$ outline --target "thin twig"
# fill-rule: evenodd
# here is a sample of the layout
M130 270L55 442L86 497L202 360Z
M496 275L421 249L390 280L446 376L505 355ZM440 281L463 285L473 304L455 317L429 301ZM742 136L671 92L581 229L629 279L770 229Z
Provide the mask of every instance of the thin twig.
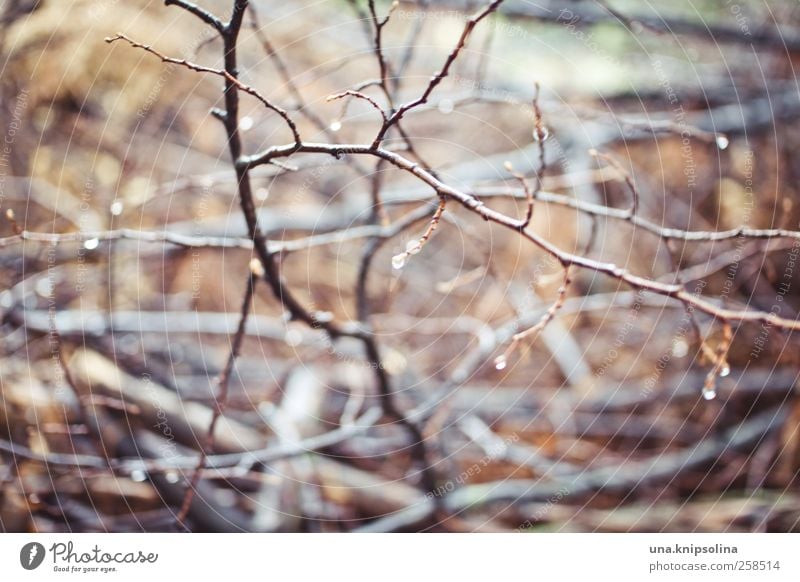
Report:
M592 149L589 153L594 157L604 160L618 171L626 184L631 194L632 198L631 208L628 212L631 218L638 214L639 200L639 193L631 175L614 157L608 154Z
M451 198L483 218L517 232L566 266L574 266L594 271L624 282L634 288L652 292L674 298L702 312L722 320L764 323L781 329L800 330L800 321L780 317L772 313L756 311L739 311L719 308L707 300L687 292L679 285L663 283L633 274L628 270L611 263L607 263L564 251L539 235L523 229L524 221L512 218L490 208L472 195L461 191L440 181L419 165L394 152L370 145L345 144L341 145L305 143L272 147L259 154L241 159L240 166L250 168L263 164L274 158L285 157L299 152L314 153L326 153L338 157L348 154L377 156L384 159L396 167L412 174L433 188L438 195ZM747 233L758 238L769 238L777 236L800 238L800 232L775 230L757 231L742 228L720 233L705 232L691 236L686 240L716 240L741 236Z
M164 62L181 66L194 71L207 73L223 77L228 82L257 99L266 107L279 115L288 125L296 143L301 143L301 138L297 127L286 110L274 104L252 87L242 82L228 71L204 66L182 59L169 57L147 45L135 41L121 33L117 33L114 37L106 37L105 41L110 44L122 39L134 47L142 49L158 58Z
M420 97L399 107L379 131L373 142L373 146L377 147L382 142L388 131L402 119L405 114L417 107L426 103L437 86L449 75L450 69L465 46L471 33L477 24L497 10L498 6L505 0L495 0L486 7L472 16L468 19L456 44L449 54L440 70L433 76Z
M200 445L200 452L197 463L185 492L181 507L175 519L178 526L185 528L185 520L189 511L209 453L214 449L214 432L218 422L225 410L228 398L230 377L236 360L239 356L245 335L247 320L250 313L257 280L264 276L263 269L258 259L253 259L247 278L246 288L240 311L240 319L238 327L232 338L230 352L225 365L218 378L218 391L204 442Z

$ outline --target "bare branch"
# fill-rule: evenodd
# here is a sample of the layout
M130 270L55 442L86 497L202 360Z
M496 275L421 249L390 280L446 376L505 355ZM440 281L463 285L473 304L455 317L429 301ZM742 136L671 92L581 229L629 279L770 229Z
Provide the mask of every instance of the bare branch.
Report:
M186 490L181 507L176 517L176 523L180 526L185 526L184 522L188 514L209 453L214 447L214 432L218 422L225 410L228 398L230 376L244 340L247 321L250 312L257 281L264 275L262 266L257 262L251 264L247 279L246 288L241 308L239 325L231 341L230 353L225 366L218 378L219 389L212 415L205 438L205 442L201 446L198 461Z
M381 129L372 144L377 147L383 140L390 128L398 123L406 113L417 107L426 103L435 89L448 75L451 67L465 46L471 33L477 24L496 10L504 0L495 0L486 7L472 16L468 19L456 44L446 59L442 67L432 78L420 97L399 107Z
M110 44L118 40L124 40L134 47L142 49L156 56L164 62L181 66L194 71L208 73L223 77L226 81L259 100L264 106L278 114L288 125L297 144L301 139L296 124L284 109L272 103L255 89L240 81L229 71L202 66L183 59L169 57L163 54L149 46L137 42L118 32L115 36L106 38L105 41Z
M221 34L223 34L225 30L225 24L211 13L200 7L194 3L186 0L165 0L165 5L168 6L174 5L179 7L194 15L217 30Z

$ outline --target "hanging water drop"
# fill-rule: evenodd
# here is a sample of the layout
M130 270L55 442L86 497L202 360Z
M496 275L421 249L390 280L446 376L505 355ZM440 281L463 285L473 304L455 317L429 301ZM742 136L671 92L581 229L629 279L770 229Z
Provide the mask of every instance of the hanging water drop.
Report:
M716 391L714 388L706 389L704 387L703 394L703 398L708 401L712 400L717 396Z
M731 370L729 365L727 363L725 364L724 364L720 370L719 375L721 377L726 377L730 374Z
M533 140L536 142L544 142L550 137L550 133L548 128L544 126L534 127L533 134Z
M406 253L409 255L414 255L420 252L422 248L422 245L420 241L415 239L408 242L406 246Z
M84 242L83 247L87 250L93 250L99 247L99 242L100 242L98 238L92 238L88 239Z
M339 120L335 120L333 121L332 121L329 127L330 131L334 132L338 132L342 128L342 124Z
M729 139L724 135L720 134L721 135L717 135L715 140L717 147L721 150L726 150L730 143Z
M123 202L119 200L114 200L111 205L109 209L111 214L114 216L118 216L122 214L124 207Z
M507 366L507 359L505 355L499 355L494 361L495 369L499 371L504 370Z
M392 257L392 267L397 270L401 269L405 266L407 255L406 253L400 253Z

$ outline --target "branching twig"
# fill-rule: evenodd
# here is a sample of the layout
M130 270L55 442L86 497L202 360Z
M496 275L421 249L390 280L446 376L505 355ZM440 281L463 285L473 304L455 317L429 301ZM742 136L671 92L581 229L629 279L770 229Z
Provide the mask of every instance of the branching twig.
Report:
M474 27L485 18L495 12L503 0L494 0L486 7L472 16L468 19L456 44L446 59L442 67L432 78L420 97L399 107L382 127L373 142L373 146L377 147L383 140L389 130L401 120L406 113L417 107L426 103L435 89L448 75L451 67L465 46Z
M637 188L630 173L611 155L592 149L589 153L593 156L603 160L610 164L614 169L618 171L626 184L631 194L632 198L631 207L628 212L631 219L638 214L639 196Z
M440 222L446 206L446 200L442 197L436 210L426 230L420 238L409 241L405 251L392 257L392 266L396 269L402 269L409 257L419 253L430 238L438 226Z
M180 7L199 18L204 22L216 29L220 34L224 34L226 26L224 23L211 13L193 3L186 0L165 0L165 6L175 5Z
M375 109L379 112L384 122L387 122L387 116L385 112L375 100L362 92L350 89L336 94L331 95L326 98L326 101L331 101L341 99L347 96L349 96L363 100L367 102Z
M558 290L555 301L536 324L528 329L514 334L509 345L503 353L495 359L494 363L497 370L504 370L507 366L509 357L515 351L522 341L539 333L552 321L565 302L568 290L571 283L570 274L570 266L564 265L564 276L562 284Z
M284 109L274 104L252 87L242 82L229 71L212 68L193 63L185 59L169 57L147 45L136 42L123 34L117 33L116 35L105 39L108 44L121 40L128 42L133 47L142 49L165 62L181 66L194 71L207 73L223 77L229 83L260 101L264 106L278 114L288 125L296 142L300 144L301 140L298 129L295 123Z
M242 167L251 168L268 162L274 158L285 157L299 152L324 153L339 157L345 154L370 155L384 159L396 167L412 174L430 186L438 195L450 198L487 220L519 232L524 237L566 266L575 266L594 271L624 282L632 287L678 299L702 312L722 320L766 323L781 329L800 330L800 321L782 318L772 313L752 311L738 311L719 308L708 301L685 291L680 285L662 283L638 276L612 263L606 263L564 251L541 236L523 229L524 222L507 216L488 207L475 197L442 182L417 164L394 152L370 145L336 145L312 143L272 147L259 154L244 158L239 162ZM686 240L713 240L721 238L732 238L748 233L758 238L769 238L780 234L800 239L800 232L772 230L754 232L741 228L721 233L703 233L691 236ZM674 231L676 235L686 235L681 231Z

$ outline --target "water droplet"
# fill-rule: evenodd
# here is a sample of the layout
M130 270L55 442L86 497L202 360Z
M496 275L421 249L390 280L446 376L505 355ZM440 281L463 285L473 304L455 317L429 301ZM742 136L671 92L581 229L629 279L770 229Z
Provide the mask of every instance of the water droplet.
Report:
M703 394L703 398L708 401L712 400L717 396L716 391L714 388L706 389L704 387Z
M256 199L262 202L267 200L269 195L269 190L266 188L261 187L263 188L258 188L255 193L255 195Z
M672 355L679 358L688 355L689 346L687 342L683 340L675 340L672 347Z
M335 120L333 121L332 121L329 127L330 131L334 132L338 132L342 128L342 124L339 120Z
M178 473L174 471L169 471L165 473L165 479L170 483L174 484L179 482L180 478Z
M729 365L728 364L724 364L721 369L719 373L720 377L726 377L730 374L731 370Z
M333 313L329 311L317 311L314 315L315 320L320 323L328 323L333 321L334 317Z
M446 98L440 100L438 106L439 112L446 115L452 113L454 110L454 104L452 100Z
M407 367L407 360L401 353L395 350L389 350L384 357L384 367L389 374L394 375L400 375Z
M298 346L302 342L303 336L302 332L298 329L296 325L290 325L285 334L284 340L287 345L291 347Z
M265 273L265 269L263 264L259 258L252 258L249 264L249 268L253 276L259 278L264 277Z
M507 359L505 355L502 355L497 357L494 361L495 369L499 371L504 370L507 366Z
M52 293L53 289L53 284L49 277L45 277L37 280L35 287L36 293L43 297L50 297Z
M253 128L255 123L253 117L246 116L241 118L239 125L239 128L243 131L248 131Z
M137 482L142 482L146 481L147 477L146 473L144 471L136 469L131 471L130 476L132 481Z
M118 216L122 214L124 207L123 201L118 200L114 200L110 206L110 213L114 216Z
M99 242L100 242L98 238L92 238L88 239L84 242L83 247L87 250L93 250L99 247Z
M400 253L392 257L392 267L397 270L401 269L405 266L407 255L406 253Z
M533 138L535 142L543 142L547 140L550 136L550 132L548 128L544 126L535 127L533 131Z
M406 248L406 253L410 255L414 255L420 252L422 248L422 243L418 240L412 240L407 243Z
M724 135L721 134L716 136L716 143L717 147L721 150L726 150L730 143L729 139Z

